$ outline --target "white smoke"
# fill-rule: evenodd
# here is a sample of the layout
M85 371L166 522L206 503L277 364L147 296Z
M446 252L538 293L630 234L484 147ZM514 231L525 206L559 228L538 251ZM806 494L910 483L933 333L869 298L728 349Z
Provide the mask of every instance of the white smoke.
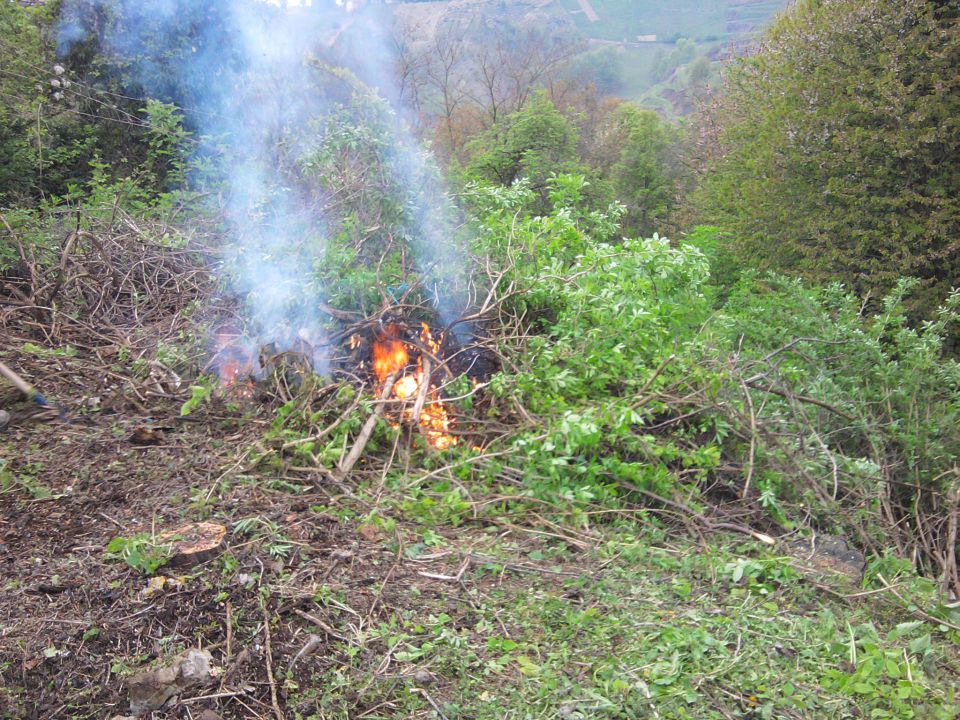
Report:
M334 102L317 82L317 58L342 64L368 86L391 99L393 61L383 7L357 11L348 1L218 0L65 0L60 38L64 50L88 35L90 12L106 19L95 30L102 48L114 57L128 58L146 95L181 101L202 142L200 153L221 163L229 266L233 268L230 287L244 297L249 334L283 351L305 341L311 346L323 346L324 318L317 309L330 289L318 286L314 269L324 252L328 230L316 208L317 199L291 185L290 177L309 128L330 111ZM390 124L392 169L403 177L409 196L403 200L409 212L411 248L421 270L440 275L456 261L450 240L450 206L429 155L413 139L397 112ZM441 316L454 311L434 292ZM324 370L323 354L316 354L317 370Z

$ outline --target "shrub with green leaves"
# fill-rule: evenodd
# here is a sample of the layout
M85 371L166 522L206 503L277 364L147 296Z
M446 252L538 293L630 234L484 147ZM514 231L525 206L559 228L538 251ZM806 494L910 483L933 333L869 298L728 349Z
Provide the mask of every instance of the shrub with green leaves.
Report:
M675 246L663 238L614 241L622 207L614 205L605 213L582 209L583 177L562 176L551 179L552 213L541 216L522 215L530 192L523 183L508 189L474 186L472 200L482 212L477 234L483 253L504 263L517 290L508 307L533 334L510 352L518 371L497 377L493 389L505 402L518 404L539 421L534 428L515 437L515 446L524 459L530 486L580 499L608 496L619 481L669 491L674 479L664 463L685 455L679 447L653 442L642 426L653 410L638 403L638 397L679 370L680 362L654 379L655 370L690 340L710 309L702 287L710 275L704 255L692 246ZM685 462L713 465L718 455L714 447L698 448Z
M907 321L907 299L918 281L901 280L875 316L863 315L863 303L839 284L813 289L796 279L749 274L735 286L726 304L704 331L702 365L725 379L712 396L717 408L734 408L733 412L716 411L745 432L749 414L760 429L754 435L754 471L765 502L772 508L782 501L791 504L793 517L809 514L821 529L855 534L860 542L878 553L892 546L900 555L912 557L949 583L957 583L956 571L946 560L950 542L946 521L956 503L960 486L960 437L955 429L960 416L960 363L944 356L944 342L960 317L960 293L951 293L934 320L915 328Z
M900 276L918 277L922 282L910 300L915 313L930 319L958 276L960 260L956 238L960 229L960 73L960 9L956 3L925 0L805 0L796 3L769 31L759 51L730 68L716 104L699 125L698 147L707 146L709 157L693 200L701 219L729 231L726 240L745 266L801 274L817 281L839 280L860 293L871 292L875 298L891 290Z
M146 574L153 574L169 561L173 547L168 543L160 543L147 532L129 537L119 536L112 539L105 549L105 555L107 559L120 560L137 570Z
M557 108L543 91L535 94L525 107L511 114L471 141L467 149L471 156L465 170L465 177L471 181L492 182L508 186L522 178L528 180L532 189L539 195L538 209L548 209L548 181L550 176L560 173L587 173L586 167L581 163L577 147L578 135L576 128Z
M929 572L956 586L956 569L949 566L949 518L959 493L960 364L943 356L944 342L958 316L960 294L950 294L935 321L911 327L905 306L916 281L901 280L875 316L865 315L862 302L842 286L810 287L800 280L746 272L721 300L710 282L710 257L718 258L714 232L706 228L693 235L698 247L659 238L615 240L618 205L603 213L582 209L583 178L562 176L551 179L552 212L533 215L529 188L521 183L508 188L473 185L468 196L476 217L477 253L496 262L511 293L500 306L503 324L521 329L520 340L503 344L512 368L493 380L497 411L526 419L511 441L523 461L522 479L529 492L587 501L640 492L699 505L701 490L737 495L784 529L811 522L818 530L846 535L877 555L892 546L896 554L912 557Z

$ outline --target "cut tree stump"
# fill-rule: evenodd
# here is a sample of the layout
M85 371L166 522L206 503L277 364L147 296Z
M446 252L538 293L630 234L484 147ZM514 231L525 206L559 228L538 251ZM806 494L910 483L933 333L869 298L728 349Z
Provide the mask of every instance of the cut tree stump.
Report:
M182 568L191 567L207 561L218 555L223 547L226 534L226 527L220 524L208 522L201 522L183 526L163 534L160 538L161 543L172 543L171 556L166 565L175 568Z

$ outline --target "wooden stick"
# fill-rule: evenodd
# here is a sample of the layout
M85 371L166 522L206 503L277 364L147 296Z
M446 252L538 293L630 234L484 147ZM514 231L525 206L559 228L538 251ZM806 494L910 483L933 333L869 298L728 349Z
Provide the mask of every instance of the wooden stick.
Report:
M277 693L277 685L273 674L271 638L269 626L270 619L265 602L261 594L260 603L264 622L265 656L265 660L267 676L270 689L271 701L272 706L276 720L285 720L284 715L279 705Z
M2 362L0 362L0 375L2 375L18 390L30 400L36 395L36 390L16 373Z
M383 402L390 396L397 373L393 373L387 377L379 397L379 403L375 405L373 413L368 418L361 430L352 448L345 458L341 460L337 469L338 479L342 479L348 474L359 459L368 442L377 423L384 411L385 404Z
M225 666L229 666L232 659L232 637L233 633L232 628L232 605L230 600L226 601L226 655Z
M308 613L297 608L293 608L293 612L316 625L328 635L340 641L350 643L350 639L338 633L329 625L318 618Z
M958 576L958 568L956 550L958 534L958 520L960 520L960 488L955 487L948 495L948 500L952 506L948 519L947 544L947 559L945 565L943 585L944 593L952 583L956 591L960 592L960 576Z
M421 688L411 688L408 692L421 695L430 705L437 714L441 720L450 720L444 713L441 708L425 689Z

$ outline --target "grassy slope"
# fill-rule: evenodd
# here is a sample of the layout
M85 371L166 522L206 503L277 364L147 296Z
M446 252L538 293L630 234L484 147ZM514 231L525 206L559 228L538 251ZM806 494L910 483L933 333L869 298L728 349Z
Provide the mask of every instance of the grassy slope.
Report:
M800 577L786 558L719 536L703 547L640 523L625 522L595 533L592 547L576 549L561 541L531 542L515 537L489 544L486 553L543 570L517 578L515 572L493 563L466 573L461 587L453 586L418 612L400 612L394 634L403 650L394 655L408 687L417 670L432 673L436 687L431 691L447 716L491 720L503 718L749 718L952 717L950 671L935 669L940 661L955 669L956 660L930 652L930 629L880 601L840 600L813 587ZM371 665L360 665L350 685L380 681ZM442 551L463 552L464 537L442 541ZM448 617L450 607L466 601L473 611ZM421 697L405 703L410 716L423 707ZM938 647L949 653L949 642Z
M727 21L744 22L760 26L786 5L786 0L760 0L747 4L725 0L677 0L670 2L663 0L590 0L600 19L597 23L590 23L581 11L577 0L559 0L563 10L571 13L576 23L588 37L619 41L633 41L637 35L655 34L663 38L678 35L698 40L711 36L724 38L728 36Z
M586 37L601 41L634 42L637 35L656 34L662 40L680 35L697 43L697 55L707 54L720 43L742 40L752 35L727 22L760 28L787 5L787 0L756 0L747 4L725 0L677 0L673 2L658 0L590 0L601 19L592 24L581 11L578 0L560 0L557 5L559 11L568 13ZM666 43L631 45L621 49L623 60L623 96L670 115L677 109L660 94L666 90L684 91L684 87L674 80L660 81L652 75L658 56L670 53L674 45Z
M591 0L591 4L601 18L597 23L590 23L582 13L577 0L561 0L562 7L573 15L578 25L590 37L619 41L626 40L633 41L637 35L655 34L664 38L679 33L685 37L700 38L709 35L721 35L724 30L728 0L677 0L671 3L658 0Z

